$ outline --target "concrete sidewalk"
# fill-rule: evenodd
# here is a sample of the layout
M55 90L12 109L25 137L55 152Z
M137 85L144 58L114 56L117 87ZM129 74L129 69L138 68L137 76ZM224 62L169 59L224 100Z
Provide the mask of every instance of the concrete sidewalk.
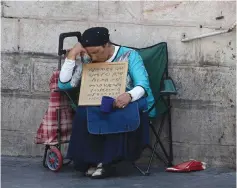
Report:
M57 173L52 172L42 166L42 158L26 158L8 157L2 156L2 188L78 188L152 188L236 188L236 173L233 169L215 168L209 168L203 171L188 173L170 173L164 172L164 168L152 169L152 174L147 177L142 176L134 169L127 165L119 166L117 170L118 171L116 177L100 180L92 180L83 176L74 170L72 165L66 166L59 172ZM126 166L126 174L121 171L125 168L122 166Z

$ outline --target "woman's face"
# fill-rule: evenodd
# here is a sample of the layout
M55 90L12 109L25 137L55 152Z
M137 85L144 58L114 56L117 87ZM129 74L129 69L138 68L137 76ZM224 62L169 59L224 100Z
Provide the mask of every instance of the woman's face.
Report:
M109 45L107 44L103 46L87 47L85 47L86 50L89 56L91 57L93 63L94 62L104 62L108 59L109 55L109 47L108 47Z

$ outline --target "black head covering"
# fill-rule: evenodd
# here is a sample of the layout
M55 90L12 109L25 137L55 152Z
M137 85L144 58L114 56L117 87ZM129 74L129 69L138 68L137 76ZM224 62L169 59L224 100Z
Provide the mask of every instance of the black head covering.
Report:
M107 28L103 27L93 27L84 31L84 33L82 35L82 42L81 42L83 47L97 46L101 46L109 42L109 32Z

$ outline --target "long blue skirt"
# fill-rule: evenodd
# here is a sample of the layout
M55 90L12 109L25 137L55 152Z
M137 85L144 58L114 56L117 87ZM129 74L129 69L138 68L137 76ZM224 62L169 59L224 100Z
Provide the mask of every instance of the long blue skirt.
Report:
M73 121L71 138L70 139L67 157L72 160L77 170L84 172L88 169L89 166L99 164L97 163L110 164L115 163L123 160L130 161L134 161L139 159L145 145L149 143L149 120L148 113L141 110L140 115L141 124L140 124L139 128L132 132L124 133L113 134L99 135L94 135L89 133L87 127L87 107L78 107ZM140 100L145 100L144 98Z

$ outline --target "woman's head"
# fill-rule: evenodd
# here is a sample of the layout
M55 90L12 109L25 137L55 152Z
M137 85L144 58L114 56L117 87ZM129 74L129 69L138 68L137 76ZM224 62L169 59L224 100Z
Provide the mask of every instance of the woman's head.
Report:
M82 35L82 40L81 42L83 46L86 50L88 54L91 58L93 62L103 62L110 58L111 52L111 46L112 46L109 39L109 32L107 28L101 27L92 27L94 28L87 29Z

